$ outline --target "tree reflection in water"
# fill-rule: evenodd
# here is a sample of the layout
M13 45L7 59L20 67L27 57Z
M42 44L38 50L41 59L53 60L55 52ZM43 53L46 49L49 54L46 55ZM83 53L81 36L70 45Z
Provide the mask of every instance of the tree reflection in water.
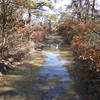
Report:
M77 60L75 60L75 64L74 62L73 66L71 70L71 73L73 77L73 78L75 81L75 89L78 93L82 99L83 100L100 100L100 73L95 72L95 70L91 69L89 63L85 61Z

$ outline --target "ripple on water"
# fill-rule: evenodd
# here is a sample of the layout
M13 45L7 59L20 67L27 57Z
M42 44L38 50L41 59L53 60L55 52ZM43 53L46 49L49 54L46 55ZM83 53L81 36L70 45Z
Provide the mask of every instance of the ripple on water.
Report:
M40 77L40 80L38 81L44 81L41 83L46 83L41 85L40 84L35 87L35 91L36 89L39 90L43 90L47 89L47 93L52 96L57 96L62 92L67 89L69 89L72 84L73 83L71 78L70 77L68 70L65 66L64 68L64 64L65 64L68 62L64 60L60 60L57 58L61 55L58 53L46 52L43 54L47 57L45 61L44 62L43 67L38 73Z
M40 72L39 71L40 76L46 76L47 75L49 77L57 76L58 77L63 78L66 77L64 78L69 77L68 69L64 67L64 64L68 63L67 62L66 60L59 60L58 57L61 56L57 53L47 52L45 52L45 56L47 57L45 61L44 62L43 67Z

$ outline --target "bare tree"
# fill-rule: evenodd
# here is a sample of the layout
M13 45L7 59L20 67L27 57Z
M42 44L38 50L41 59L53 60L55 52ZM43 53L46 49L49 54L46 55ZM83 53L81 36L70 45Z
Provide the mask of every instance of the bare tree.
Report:
M96 0L93 0L92 9L92 16L91 14L93 21L94 19L94 17L95 5Z
M2 32L1 31L2 35L2 39L1 52L1 53L2 58L4 54L3 50L4 52L4 47L6 39L5 38L5 31L6 19L6 7L5 0L2 0L1 9L2 22L2 30L1 28Z

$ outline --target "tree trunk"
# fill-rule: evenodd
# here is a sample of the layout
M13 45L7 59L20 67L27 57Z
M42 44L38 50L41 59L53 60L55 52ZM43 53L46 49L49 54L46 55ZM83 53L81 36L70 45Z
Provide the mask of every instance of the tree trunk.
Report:
M80 9L82 6L82 0L79 0Z
M89 15L90 5L90 1L88 0L86 0L86 5L87 3L86 7L87 5L86 9L85 20L85 21L87 24Z
M48 24L49 26L49 32L51 32L51 20L50 19Z
M28 19L30 24L31 20L31 9L28 9L28 14L29 18Z
M91 15L92 19L93 21L94 19L94 15L95 5L95 1L97 0L93 0L92 9L92 17Z
M6 40L5 35L5 31L6 19L6 7L5 0L2 0L1 12L2 14L2 42L1 51L1 55L2 59L4 55L4 48Z
M55 3L57 3L57 0L54 0Z

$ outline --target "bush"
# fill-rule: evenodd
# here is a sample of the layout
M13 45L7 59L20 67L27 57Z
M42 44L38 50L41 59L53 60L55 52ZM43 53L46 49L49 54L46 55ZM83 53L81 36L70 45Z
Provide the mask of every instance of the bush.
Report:
M70 34L68 33L74 29L69 25L67 24L62 24L60 25L58 30L59 34L64 35Z
M79 59L86 60L90 62L90 63L99 64L100 62L100 46L95 43L95 41L90 41L89 37L87 36L79 35L77 35L73 37L72 43L72 47L74 52L77 56Z
M74 31L72 26L67 24L61 24L60 26L59 24L58 32L61 36L62 35L67 43L70 43L72 39L75 32L76 31Z

